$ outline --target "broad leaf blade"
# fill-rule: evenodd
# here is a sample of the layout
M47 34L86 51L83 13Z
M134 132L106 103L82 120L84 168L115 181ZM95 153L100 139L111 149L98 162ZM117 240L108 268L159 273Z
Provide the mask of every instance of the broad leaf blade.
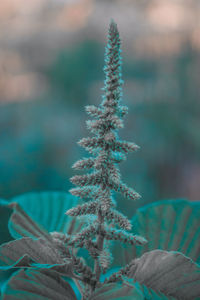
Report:
M135 215L132 219L133 234L136 234L144 237L149 241L143 246L136 246L122 245L117 242L114 244L113 253L114 260L112 266L122 266L128 263L133 259L137 257L140 257L146 252L156 249L171 251L178 251L193 259L196 262L200 262L200 217L199 219L200 211L200 202L192 202L181 199L176 199L174 200L168 200L156 202L145 206L138 209Z
M145 300L147 299L150 300L176 300L178 299L171 296L167 295L167 296L162 293L158 291L155 291L143 285L139 285L139 284L137 285L141 287L140 288L143 293Z
M12 213L12 209L8 207L8 204L9 202L2 199L0 199L0 217L1 215L0 222L0 245L2 244L10 241L14 239L13 238L10 233L8 229L8 221ZM3 271L0 270L0 299L1 297L1 287L10 275L11 275L12 271L13 270Z
M76 232L81 225L81 221L78 220L66 215L65 212L69 209L77 205L82 203L80 199L76 197L66 193L58 192L40 192L38 193L29 193L16 197L12 199L13 202L17 202L22 208L35 222L39 224L49 232L57 231L64 233L68 233L70 234Z
M161 292L165 295L171 296L180 299L190 300L200 298L200 266L194 263L192 260L181 253L172 251L170 252L159 250L154 250L146 253L140 258L133 260L132 265L128 277L132 278L136 281L157 292Z
M193 202L180 199L174 200L167 200L154 203L145 206L139 209L132 220L133 227L137 234L145 236L149 242L143 247L135 247L137 257L141 256L144 253L156 249L171 251L178 251L193 259L196 262L200 261L200 217L199 219L200 211L200 202Z
M4 200L0 199L0 214L1 218L0 235L0 244L7 242L8 242L13 239L8 229L8 221L12 212L12 209L8 207L8 202Z
M3 292L3 300L19 300L23 299L30 300L49 300L47 299L56 300L75 300L77 299L74 292L71 287L69 283L64 280L55 272L51 270L41 270L40 272L33 270L20 270L14 274L8 282Z
M50 240L50 237L47 231L34 221L32 219L20 206L17 202L13 202L8 206L14 210L11 216L8 224L9 230L13 237L17 239L22 237L41 238L48 240Z
M142 293L136 286L132 285L127 285L120 283L108 283L110 284L105 284L103 287L96 289L94 293L90 296L89 300L108 300L112 299L125 300L133 300L131 299L138 300L144 300L143 294Z
M35 240L28 238L23 238L4 244L0 247L0 270L7 270L13 268L22 268L26 267L38 269L41 268L45 268L47 269L51 268L57 271L66 275L71 276L72 270L71 263L64 261L52 244L47 243L47 241L41 239Z

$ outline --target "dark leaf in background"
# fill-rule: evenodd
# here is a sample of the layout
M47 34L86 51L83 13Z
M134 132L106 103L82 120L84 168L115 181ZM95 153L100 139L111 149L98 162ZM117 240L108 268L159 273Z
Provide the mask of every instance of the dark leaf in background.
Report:
M11 202L9 205L10 208L13 208L14 211L11 216L9 220L8 225L9 230L13 237L13 238L17 239L22 237L41 238L48 240L52 240L48 232L38 224L33 221L25 211L21 208L19 204L15 202Z
M10 241L13 240L13 237L12 237L8 228L8 221L12 213L12 209L8 207L9 202L1 199L0 202L0 244L2 244ZM1 287L7 278L12 274L12 270L2 271L0 269L0 298L1 296Z
M133 300L131 299L138 300L145 300L142 292L137 287L132 284L128 284L128 285L120 283L112 283L108 284L105 284L103 287L96 289L94 293L90 296L89 300L108 300L112 299L125 300Z
M141 256L145 252L155 249L172 250L181 252L195 261L200 262L200 242L199 244L200 236L200 202L192 202L179 199L175 200L170 200L162 201L148 205L138 210L137 214L133 217L132 222L133 226L138 234L143 234L150 241L142 248L136 247L137 256Z
M69 283L64 280L55 272L51 270L43 270L39 271L31 270L20 270L14 274L6 285L3 291L3 295L2 300L19 300L23 299L30 300L49 300L47 299L56 300L75 300L77 299L73 290Z
M188 300L199 299L200 295L200 266L196 264L189 258L178 252L170 252L159 250L154 250L146 253L141 257L134 260L128 275L129 278L133 278L135 282L136 281L157 292L157 291L162 293L167 296L171 296L180 299Z
M17 202L22 208L25 212L29 216L38 224L39 224L49 232L57 231L63 233L69 233L76 231L81 225L81 221L77 220L74 222L73 218L64 214L67 210L76 205L83 203L78 198L71 195L67 193L61 192L41 192L37 193L29 193L13 198L11 202ZM21 218L21 211L16 208L15 215L11 218L11 225L13 229L17 225L12 224L12 222L15 223L15 219L19 217ZM15 237L19 237L17 233Z
M47 241L52 242L52 238L43 226L45 226L50 230L54 231L57 229L63 231L71 232L79 227L79 222L74 220L74 219L65 215L65 211L75 203L77 203L78 200L71 196L64 193L52 192L44 192L42 193L35 193L16 197L14 202L1 201L0 209L2 214L1 219L2 220L1 225L2 234L0 237L2 243L12 240L12 237L16 238L27 237L37 238L41 237ZM44 260L38 261L37 257L32 256L34 249L38 245L38 241L34 242L29 238L25 247L25 242L16 241L16 244L2 245L1 250L6 252L10 259L6 261L10 266L4 266L0 271L0 285L2 285L8 278L13 271L13 267L22 259L24 264L26 262L30 267L39 268L43 267L50 268L59 269L60 272L66 272L67 270L66 264L64 267L60 266L57 268L57 258L47 262ZM43 253L43 258L46 258L46 251L49 253L53 252L49 250L50 244L44 242ZM24 261L27 253L30 257L37 260L30 264L28 260ZM8 246L11 252L7 252L4 248ZM39 266L36 262L42 263L44 264ZM8 228L8 219L9 221L9 231ZM20 207L22 206L25 210L25 211ZM15 249L17 245L19 249ZM17 250L21 250L17 254ZM20 206L18 203L17 203L19 199Z
M119 247L114 247L113 250L115 259L114 264L115 266L124 265L136 257L140 257L143 253L155 249L159 249L171 251L172 250L181 252L192 259L196 262L200 262L200 242L199 244L200 236L200 202L191 202L184 200L178 199L176 200L166 200L147 205L138 209L135 215L132 219L132 230L134 234L137 234L145 237L149 241L143 247L135 246L122 247L120 244Z
M1 219L0 224L1 222L0 229L0 244L7 242L13 239L8 229L8 221L12 213L12 209L8 207L8 202L4 200L0 199L0 217Z
M51 244L46 241L42 239L34 240L30 238L23 238L4 244L0 247L0 270L7 270L13 268L25 267L36 268L53 268L57 271L65 274L71 276L71 264L63 260L59 253L55 248L54 244Z

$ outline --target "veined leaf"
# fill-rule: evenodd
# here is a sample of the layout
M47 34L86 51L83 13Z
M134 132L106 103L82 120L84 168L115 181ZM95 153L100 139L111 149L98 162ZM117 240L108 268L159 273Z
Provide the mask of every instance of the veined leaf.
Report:
M130 262L133 258L140 257L146 252L156 249L171 251L178 251L193 259L196 262L200 262L200 217L200 202L192 202L180 199L168 200L156 202L145 206L138 209L135 215L132 219L132 233L145 237L148 242L143 246L137 246L121 245L117 241L114 245L113 250L114 263L113 261L113 267L118 266L122 266Z
M38 193L30 193L19 196L12 199L12 203L9 205L14 208L14 212L10 220L9 224L9 228L11 233L14 238L24 237L25 236L36 237L36 238L40 237L48 239L48 235L47 232L52 232L56 231L70 234L76 232L81 226L81 221L66 215L65 212L69 209L77 205L83 203L78 198L73 196L69 194L58 192L42 192Z
M25 237L38 238L42 238L47 240L51 239L50 235L49 234L45 228L42 228L42 226L38 224L22 209L18 203L14 202L10 203L8 206L14 210L9 220L8 225L9 230L13 237L17 239L18 238Z
M154 250L144 254L141 258L136 259L132 261L132 265L128 277L133 279L146 287L151 289L155 292L160 292L167 296L174 297L178 299L191 300L200 298L200 266L193 262L192 260L181 253L173 251L169 252L160 250Z
M23 299L30 300L77 300L76 296L72 288L68 282L63 279L55 272L51 270L43 270L39 271L31 270L20 270L13 275L8 282L3 290L2 300L19 300Z
M108 300L112 299L125 300L145 300L145 299L142 292L134 285L130 284L127 285L123 283L108 283L110 284L105 284L103 287L96 289L94 293L92 294L88 300Z
M8 229L8 221L10 216L12 212L12 209L8 207L8 202L2 199L0 199L0 214L1 218L0 235L0 244L7 242L8 242L13 239Z
M51 268L57 271L66 275L71 276L72 268L70 263L66 261L61 257L56 249L55 249L53 243L52 245L46 241L42 239L34 240L30 238L23 238L4 244L0 247L0 270L7 270L13 268L24 268L26 267L38 269L40 268L44 268L48 269Z
M139 209L134 217L133 216L132 223L133 227L137 234L144 236L149 242L143 247L133 247L133 250L138 258L140 256L144 253L156 249L171 251L177 251L181 252L195 261L200 262L200 212L200 202L192 202L180 199L174 200L167 200L147 205Z

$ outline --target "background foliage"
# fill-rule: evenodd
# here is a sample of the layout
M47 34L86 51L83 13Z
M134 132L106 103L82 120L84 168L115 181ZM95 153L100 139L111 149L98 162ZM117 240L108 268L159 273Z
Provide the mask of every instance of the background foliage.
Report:
M199 96L200 92L199 77L200 64L199 45L199 22L197 18L199 11L198 1L190 1L190 8L185 1L146 1L141 1L140 5L135 1L70 1L55 3L57 1L37 1L28 8L23 0L11 3L2 1L0 5L0 13L5 17L1 19L2 24L9 24L0 34L1 47L0 56L0 76L2 84L0 86L0 137L1 141L0 154L0 194L2 198L7 198L26 192L44 190L58 190L67 191L71 186L69 179L73 174L71 166L77 159L85 154L82 149L78 148L76 142L81 138L88 135L84 122L87 117L84 111L84 105L100 103L104 77L102 69L106 28L112 16L118 24L122 41L124 92L124 102L130 108L125 123L125 128L119 132L120 137L134 142L142 147L135 155L129 154L128 161L121 165L122 174L128 185L133 186L143 197L138 203L132 204L122 201L120 209L130 217L132 209L163 198L180 197L199 200L200 158L200 144L199 121L200 105ZM15 32L15 38L11 33Z

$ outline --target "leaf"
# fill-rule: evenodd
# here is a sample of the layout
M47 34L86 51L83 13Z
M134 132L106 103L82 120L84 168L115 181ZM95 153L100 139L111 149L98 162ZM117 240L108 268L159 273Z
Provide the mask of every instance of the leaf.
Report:
M136 281L155 291L156 292L160 292L167 296L171 296L180 299L190 300L200 298L200 266L194 263L192 260L181 253L173 251L169 252L160 250L153 250L153 251L145 253L142 257L137 259L133 260L131 269L128 275L129 278L133 278L135 282Z
M88 300L108 300L112 299L127 300L145 300L142 293L136 286L132 285L131 284L127 285L120 283L111 283L103 285L103 287L96 289L94 293L92 294Z
M56 300L77 300L76 296L72 288L68 282L63 279L55 272L51 270L41 270L40 272L33 270L20 270L13 275L8 282L5 287L3 291L3 296L2 300L19 300L23 299L30 300L49 300L47 299Z
M200 242L199 244L200 236L200 202L191 202L180 199L175 200L168 200L150 204L138 210L136 215L132 220L133 228L135 228L136 232L146 237L149 242L142 248L135 247L137 256L141 256L145 252L155 249L160 249L170 251L172 250L181 252L195 261L200 262Z
M38 193L29 193L13 198L11 206L14 208L14 212L10 220L9 224L9 228L11 233L14 238L25 237L23 236L38 237L46 237L48 240L47 232L51 232L56 231L70 234L77 231L81 226L82 222L76 218L76 219L66 215L65 212L72 207L82 203L78 198L66 193L56 192L42 192Z
M12 212L12 211L8 206L8 202L2 199L0 199L0 214L1 218L0 235L0 244L7 242L8 242L13 239L8 229L8 221L10 216Z
M10 233L8 229L8 222L9 218L12 213L12 209L8 207L8 201L6 201L2 199L0 199L0 239L0 244L8 242L12 240L13 240L13 238ZM12 272L11 270L5 271L1 271L0 269L0 291L3 284L11 274ZM0 299L1 297L1 290L0 292Z
M143 285L138 284L140 283L135 283L136 286L137 284L137 286L142 292L144 296L144 299L151 300L176 300L178 299L171 296L167 295L167 296L162 293L158 291L155 292L155 291Z
M177 251L181 252L195 261L200 263L200 242L199 244L200 236L200 202L191 202L180 199L175 200L167 200L153 203L138 209L135 215L132 219L133 234L136 234L144 237L149 241L143 246L131 246L127 245L123 246L118 243L116 243L113 249L114 262L112 266L122 266L130 262L134 257L139 257L146 252L156 249L171 251Z
M9 204L9 207L14 209L14 211L11 216L9 220L8 227L10 232L14 238L28 237L35 238L41 238L48 240L52 239L51 238L48 232L38 224L32 220L28 214L24 212L24 211L17 202L13 202Z
M27 267L39 269L37 268L52 268L59 272L63 273L66 275L71 276L72 271L71 264L64 261L57 251L55 249L53 243L52 245L46 241L42 239L34 240L30 238L23 238L4 244L0 248L0 270L7 270L13 268L22 268Z

